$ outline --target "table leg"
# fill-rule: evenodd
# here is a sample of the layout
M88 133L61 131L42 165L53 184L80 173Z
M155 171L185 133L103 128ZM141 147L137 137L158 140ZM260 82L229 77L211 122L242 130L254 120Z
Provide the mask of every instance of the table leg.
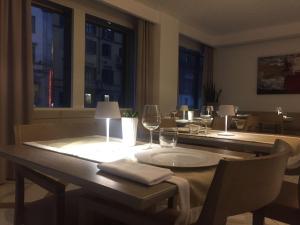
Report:
M65 186L62 184L46 176L28 168L19 165L15 165L16 182L15 201L15 214L14 225L24 225L24 212L25 208L24 197L24 179L26 178L30 180L34 183L46 189L54 194L55 202L55 225L64 225L65 221Z
M65 216L65 191L59 193L55 193L55 201L56 207L55 206L56 223L58 225L62 225L64 224Z
M253 214L253 218L252 225L262 225L266 224L264 222L264 215L263 210L256 210L258 211L254 211Z
M15 185L15 208L14 221L14 225L22 225L24 222L24 178L18 166L15 166L15 180L16 178Z

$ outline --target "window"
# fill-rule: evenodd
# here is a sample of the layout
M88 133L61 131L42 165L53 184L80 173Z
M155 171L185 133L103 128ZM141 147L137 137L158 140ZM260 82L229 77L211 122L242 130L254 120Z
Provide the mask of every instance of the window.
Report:
M97 45L96 41L89 39L87 39L86 42L86 51L88 55L96 55Z
M111 45L107 44L102 44L102 56L105 57L111 58Z
M71 61L71 39L70 37L71 33L70 29L71 11L64 7L45 1L45 3L41 3L41 1L33 1L32 6L32 33L34 80L34 106L39 107L70 107L71 83L71 75L70 71Z
M36 27L35 29L36 25L34 24L36 24L35 20L35 16L32 16L32 33L35 33Z
M119 102L120 107L134 107L134 95L135 91L134 78L134 35L133 31L128 29L94 17L87 16L86 27L86 43L85 72L85 107L95 107L98 101L103 101L106 94L110 95L110 100ZM88 48L92 48L90 42L92 41L96 43L93 46L94 52Z
M203 57L199 52L181 47L180 46L179 53L179 88L178 105L187 105L191 108L198 109L202 105L201 98L202 77L203 61Z
M32 55L33 63L37 62L36 61L36 48L37 44L36 43L32 43Z
M90 35L91 36L95 36L96 34L96 27L92 24L86 24L86 33Z

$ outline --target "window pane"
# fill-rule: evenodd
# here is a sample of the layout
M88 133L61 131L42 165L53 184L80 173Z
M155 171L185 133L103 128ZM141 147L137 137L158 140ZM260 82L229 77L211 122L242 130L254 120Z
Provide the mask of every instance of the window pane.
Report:
M201 103L201 90L203 58L200 53L195 51L183 48L180 48L179 55L179 97L178 101L179 105L187 105L191 108L195 109L200 107Z
M32 10L32 29L32 37L34 76L34 105L37 107L70 107L70 34L70 27L68 22L70 18L70 15L64 12L57 12L44 7L32 5Z
M111 101L118 101L121 108L122 107L133 107L134 101L134 86L133 71L130 72L131 65L129 59L132 60L133 54L131 57L128 51L133 52L133 45L129 45L130 41L124 42L132 37L127 31L121 31L117 28L108 24L101 20L98 22L86 22L86 57L85 76L85 107L95 107L98 101L103 101L105 95L109 95Z

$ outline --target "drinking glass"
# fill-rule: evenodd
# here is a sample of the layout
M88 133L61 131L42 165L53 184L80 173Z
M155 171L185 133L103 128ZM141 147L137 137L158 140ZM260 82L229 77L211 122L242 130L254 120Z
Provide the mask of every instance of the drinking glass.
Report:
M159 142L161 147L171 148L175 148L177 143L177 140L178 132L177 128L160 128L159 135Z
M161 122L161 117L158 105L145 105L144 107L142 119L142 123L144 127L150 131L150 136L149 149L153 148L152 147L153 139L153 130L157 129L159 126Z
M213 120L212 114L212 110L211 110L210 106L202 106L200 114L201 121L205 126L205 134L209 133L208 132L208 126L211 125L211 124Z

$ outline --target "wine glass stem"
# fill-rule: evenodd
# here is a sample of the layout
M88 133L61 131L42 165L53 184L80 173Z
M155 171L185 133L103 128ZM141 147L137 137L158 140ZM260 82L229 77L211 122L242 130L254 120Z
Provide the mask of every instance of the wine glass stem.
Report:
M149 147L151 148L152 147L153 139L153 132L154 131L150 130L150 143Z

